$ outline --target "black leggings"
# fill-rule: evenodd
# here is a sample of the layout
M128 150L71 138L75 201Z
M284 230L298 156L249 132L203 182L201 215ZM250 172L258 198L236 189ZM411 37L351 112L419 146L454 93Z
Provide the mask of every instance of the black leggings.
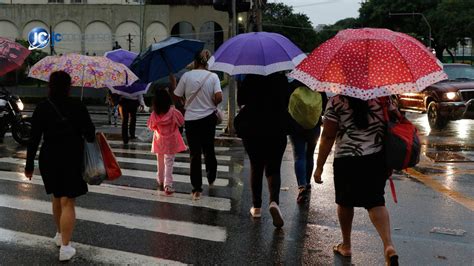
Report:
M193 192L202 192L202 178L201 155L203 152L205 161L206 171L209 184L213 183L215 181L217 174L217 162L215 154L214 142L217 116L213 113L212 114L202 119L189 121L185 121L185 131L190 153L190 157L191 161L190 166L190 171L191 183L193 187Z
M279 205L279 197L281 182L280 170L283 156L287 143L287 139L285 135L280 136L262 137L247 137L243 138L243 143L250 160L251 168L251 174L250 178L252 191L253 203L253 207L257 208L261 208L262 202L262 197L263 175L265 171L270 194L270 202L274 201Z

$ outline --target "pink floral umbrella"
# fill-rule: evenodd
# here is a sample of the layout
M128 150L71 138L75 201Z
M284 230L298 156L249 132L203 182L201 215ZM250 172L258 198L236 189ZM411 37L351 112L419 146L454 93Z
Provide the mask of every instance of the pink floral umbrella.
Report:
M436 82L447 79L447 75L443 71L441 63L435 57L425 46L415 39L405 34L384 29L362 28L364 29L350 29L341 31L334 37L317 48L288 75L295 78L314 90L332 92L366 100L388 95L419 91Z
M49 81L49 77L53 71L65 71L72 77L72 86L84 87L103 88L111 86L119 86L131 84L138 80L137 76L123 64L114 62L106 57L96 56L87 56L75 54L70 54L62 56L49 56L42 59L30 69L29 76L30 77L45 81Z
M0 77L7 73L20 67L23 63L30 53L31 52L20 44L5 38L0 37Z

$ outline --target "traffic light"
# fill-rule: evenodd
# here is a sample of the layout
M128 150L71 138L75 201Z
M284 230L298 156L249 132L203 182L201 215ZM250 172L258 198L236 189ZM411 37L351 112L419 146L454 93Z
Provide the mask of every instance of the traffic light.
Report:
M219 11L222 11L231 13L232 11L232 0L213 0L213 8ZM236 0L236 11L237 13L242 12L246 12L250 10L250 0Z

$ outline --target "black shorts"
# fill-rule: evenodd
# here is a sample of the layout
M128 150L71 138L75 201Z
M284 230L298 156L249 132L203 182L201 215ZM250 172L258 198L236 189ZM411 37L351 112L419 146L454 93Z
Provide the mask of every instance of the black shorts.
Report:
M390 173L386 166L383 152L361 156L334 158L334 180L337 204L346 207L363 207L367 209L385 205L384 193L385 185Z

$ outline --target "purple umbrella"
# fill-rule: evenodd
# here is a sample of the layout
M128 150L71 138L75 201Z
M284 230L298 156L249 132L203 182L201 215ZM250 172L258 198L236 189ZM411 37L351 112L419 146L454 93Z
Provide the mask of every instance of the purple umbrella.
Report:
M151 84L151 83L146 84L137 82L136 82L131 85L127 86L109 86L109 88L112 92L113 93L126 96L134 96L142 94L146 94Z
M146 94L151 84L151 83L148 84L136 82L131 85L127 86L122 86L108 87L112 92L120 95L131 96L135 96L141 94ZM121 63L128 67L129 67L133 61L138 55L137 53L121 49L110 51L105 53L104 56L115 62Z
M104 56L115 62L121 63L130 68L130 66L133 61L138 55L137 53L121 49L110 51L109 51L104 54Z
M240 34L226 41L216 52L209 62L209 69L226 72L231 75L244 74L249 74L268 75L279 71L290 70L294 69L306 56L302 51L287 38L277 33L261 32L254 32L252 33Z

